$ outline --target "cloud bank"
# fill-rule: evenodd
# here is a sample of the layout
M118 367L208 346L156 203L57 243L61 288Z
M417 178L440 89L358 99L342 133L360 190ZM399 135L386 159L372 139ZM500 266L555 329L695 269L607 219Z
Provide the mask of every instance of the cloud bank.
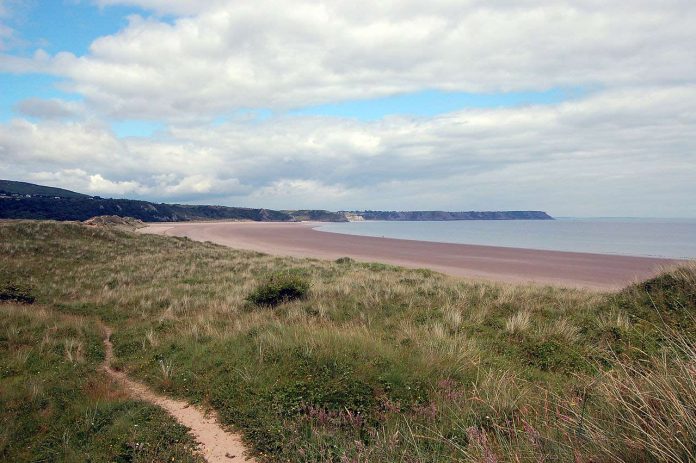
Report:
M103 8L123 3L152 11L152 16L132 16L123 31L94 40L87 54L79 57L69 51L51 55L39 51L29 58L1 55L0 69L16 72L36 70L62 78L61 89L80 95L81 102L30 98L16 106L17 118L0 126L0 176L38 181L89 192L163 200L282 207L425 209L546 209L558 215L696 215L696 160L696 56L689 45L696 42L696 4L691 1L634 1L632 5L591 1L559 2L542 1L498 2L495 7L484 1L384 2L235 2L223 1L99 0ZM556 88L584 89L584 97L554 104L462 110L425 119L396 114L373 122L324 116L294 116L286 111L313 105L435 89L481 93L541 91ZM117 137L110 126L114 121L137 119L161 122L166 128L149 137ZM265 120L244 117L244 110L271 109L275 115Z

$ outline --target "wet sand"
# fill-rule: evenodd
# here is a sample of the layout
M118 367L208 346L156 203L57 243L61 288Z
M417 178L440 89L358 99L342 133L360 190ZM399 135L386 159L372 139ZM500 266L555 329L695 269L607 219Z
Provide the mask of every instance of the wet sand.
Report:
M221 222L199 223L158 223L141 230L142 232L176 236L186 236L197 241L209 241L239 249L254 250L275 255L331 259L347 256L359 261L388 263L413 268L427 268L454 276L508 282L546 284L561 286L611 290L621 288L635 281L650 277L666 266L679 262L668 259L499 247L442 243L349 235L314 230L315 223Z

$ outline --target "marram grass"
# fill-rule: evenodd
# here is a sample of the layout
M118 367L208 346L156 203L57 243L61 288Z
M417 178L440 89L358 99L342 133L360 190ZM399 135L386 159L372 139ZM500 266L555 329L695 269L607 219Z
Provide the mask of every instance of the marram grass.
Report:
M62 461L126 461L195 461L187 435L158 410L126 399L96 371L102 354L97 322L111 324L118 366L160 392L218 410L222 420L240 431L259 459L268 461L351 462L683 462L696 456L695 417L696 268L690 264L616 293L471 282L424 270L409 270L387 265L280 258L182 239L52 222L8 222L0 224L0 279L31 287L35 305L0 304L0 401L0 459ZM303 298L274 304L252 304L249 297L279 274L310 285ZM85 425L62 437L57 423L88 421L92 413L102 418L102 432ZM83 394L96 383L103 392Z

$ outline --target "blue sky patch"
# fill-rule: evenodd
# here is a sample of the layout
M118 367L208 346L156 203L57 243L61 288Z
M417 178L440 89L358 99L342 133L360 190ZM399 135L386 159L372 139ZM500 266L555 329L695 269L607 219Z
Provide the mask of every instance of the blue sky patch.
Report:
M164 129L164 124L157 122L138 120L124 120L111 123L111 127L113 131L119 138L134 137L149 137L153 135L158 131Z
M49 99L54 98L58 98L63 100L78 101L82 99L80 95L63 91L58 88L58 84L63 80L53 76L41 74L27 74L21 75L5 73L0 73L0 123L18 116L15 109L16 105L22 101L31 98Z
M62 51L68 51L78 55L84 55L93 41L99 37L116 33L128 24L128 16L135 14L143 14L142 10L136 8L115 6L100 8L87 1L76 2L75 0L52 0L46 1L32 0L22 5L10 4L11 13L8 24L17 31L18 40L11 51L14 55L28 56L38 49L42 49L52 54Z
M304 115L346 117L369 121L377 120L390 115L402 115L422 117L430 117L459 110L470 108L496 108L557 103L580 96L585 92L578 89L552 89L538 92L524 92L479 94L463 92L428 90L373 99L346 101L309 107L291 111L291 115Z

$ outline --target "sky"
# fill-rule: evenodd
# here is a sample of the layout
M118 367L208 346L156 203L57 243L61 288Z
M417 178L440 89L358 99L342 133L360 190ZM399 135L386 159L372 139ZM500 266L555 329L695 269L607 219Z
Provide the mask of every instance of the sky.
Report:
M275 208L426 210L544 210L555 216L696 217L696 3L692 0L565 1L401 0L272 1L188 0L0 0L0 178L57 186L95 195L172 202Z

